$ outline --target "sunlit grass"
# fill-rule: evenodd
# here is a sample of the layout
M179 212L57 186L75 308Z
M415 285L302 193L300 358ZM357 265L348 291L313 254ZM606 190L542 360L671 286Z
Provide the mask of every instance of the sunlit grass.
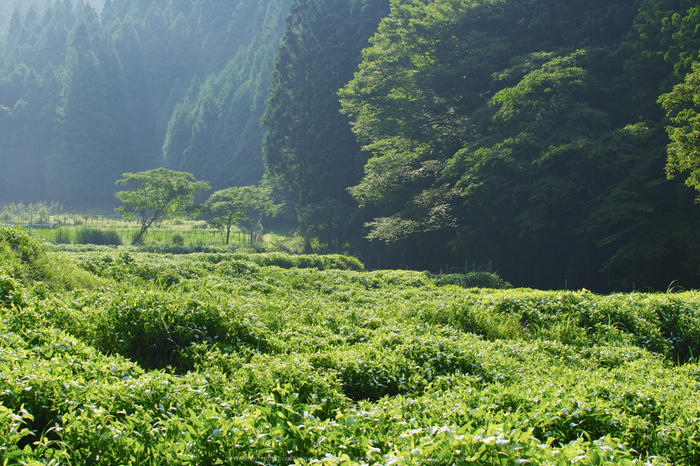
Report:
M226 245L226 231L209 228L206 222L199 220L177 220L158 226L154 226L150 228L144 238L144 245L151 246L173 245L186 247L207 246L219 246ZM94 218L85 222L78 216L66 223L52 229L32 229L33 233L44 238L48 242L54 244L79 243L76 239L80 230L85 228L116 232L121 239L122 244L129 245L138 232L141 226L135 222L106 218ZM233 227L229 237L229 246L250 246L250 233L241 228ZM282 234L274 233L266 233L263 238L263 243L272 245L289 243L289 238Z

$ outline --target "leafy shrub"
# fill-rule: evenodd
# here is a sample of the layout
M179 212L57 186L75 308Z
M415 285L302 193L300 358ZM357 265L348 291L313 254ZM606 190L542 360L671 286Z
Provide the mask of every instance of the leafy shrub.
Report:
M695 293L598 296L592 293L440 287L424 273L405 271L361 271L295 267L302 263L280 256L291 268L269 267L253 261L254 254L236 254L221 249L193 255L157 255L130 248L116 250L102 246L61 246L59 255L45 251L44 261L53 266L69 259L105 279L106 286L70 292L59 289L40 298L26 293L23 306L0 306L0 462L34 464L222 464L253 461L285 464L319 459L321 464L449 464L469 461L475 464L700 464L700 395L697 390L700 374L695 358L700 336L699 300ZM24 276L0 273L5 298L32 285ZM11 260L0 263L0 270L25 270L19 255L5 242L0 249Z
M418 372L417 368L407 359L401 355L391 352L379 352L375 349L366 347L360 347L353 350L331 353L330 355L320 354L315 355L310 358L315 367L323 371L333 370L337 372L344 394L349 398L356 401L363 400L377 400L383 397L409 393L423 387L414 383L412 375Z
M466 276L463 274L433 274L426 272L429 277L434 280L437 286L442 286L451 285L462 286L466 288L479 288L508 289L513 288L511 284L503 279L495 273L485 272L469 272Z
M137 284L152 283L162 287L169 287L179 283L184 280L200 277L205 272L198 263L191 261L175 261L171 264L163 260L154 260L153 255L140 255L138 261L132 253L123 251L116 254L112 251L104 251L107 253L97 256L93 255L82 259L77 264L82 268L98 276L113 278L122 282L129 282Z
M104 230L88 227L84 227L76 231L75 238L75 242L79 244L84 244L107 245L117 246L122 244L121 238L115 229Z
M237 253L237 257L252 261L262 266L277 266L283 268L315 268L321 270L335 269L342 270L352 270L359 271L364 270L364 265L356 258L337 254L323 255L310 254L306 255L296 255L277 252L270 253L248 254Z
M255 263L242 260L229 260L220 262L214 267L215 273L225 276L232 277L237 277L261 272L261 267Z
M25 304L22 295L22 291L20 285L12 278L8 276L0 274L0 307L13 307L22 306Z
M175 233L171 238L171 243L175 246L180 246L180 247L184 246L185 240L185 239L184 235L180 233Z
M35 292L42 297L50 290L54 290L82 288L89 288L99 285L99 279L79 269L72 263L59 256L49 253L45 245L37 239L21 229L7 228L0 228L0 270L22 283L28 292Z
M26 282L39 282L47 280L52 276L54 271L49 262L45 245L21 229L1 227L0 230L0 256L3 260L1 266L11 276L19 280Z
M193 295L174 295L159 289L133 291L129 288L120 288L118 295L106 296L101 294L85 295L74 305L79 314L88 315L82 327L74 327L77 336L91 342L97 348L109 354L119 354L138 362L142 367L150 369L162 369L171 365L177 372L185 372L193 368L189 347L198 344L219 344L242 348L265 348L266 333L263 328L253 328L242 319L234 309L223 312L216 302L202 301ZM79 315L72 320L81 319Z
M184 255L200 253L216 253L222 251L229 252L237 247L235 245L225 246L195 245L182 246L173 244L161 243L163 244L147 245L140 245L135 248L136 251L147 253L164 254L171 254Z
M44 245L40 243L34 238L27 233L20 229L16 228L0 227L0 244L5 244L13 251L24 264L32 264L36 262L45 255L46 251Z
M72 244L73 242L70 228L61 227L55 230L55 234L54 241L55 244Z
M173 254L182 255L199 254L200 260L215 263L228 260L240 260L253 262L263 267L274 266L287 269L296 268L313 268L321 270L342 270L363 271L365 268L361 261L355 257L333 254L326 255L308 254L303 255L278 252L244 252L237 250L238 246L234 244L227 246L217 246L197 245L183 246L172 244L161 244L157 245L142 245L134 249L139 252L161 254Z

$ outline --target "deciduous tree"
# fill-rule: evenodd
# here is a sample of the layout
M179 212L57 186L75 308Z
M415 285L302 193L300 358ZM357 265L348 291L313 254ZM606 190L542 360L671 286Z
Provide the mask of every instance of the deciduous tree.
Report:
M204 205L206 213L211 219L208 223L218 229L226 229L226 244L229 245L230 231L234 225L251 222L253 220L250 214L252 210L260 214L276 214L277 207L271 202L269 189L261 186L244 186L242 187L230 187L213 193Z
M689 172L684 184L700 191L700 63L695 62L692 67L692 71L686 75L684 82L676 85L671 92L664 94L659 98L659 102L667 112L671 124L666 127L671 142L667 150L668 157L666 166L668 177L673 178L677 173ZM700 202L700 195L696 200Z
M196 181L192 174L184 172L178 172L162 168L136 173L123 173L123 178L117 181L116 185L131 186L131 189L116 193L116 197L124 204L115 210L125 218L137 220L141 222L140 230L131 243L135 245L139 244L149 227L160 224L164 221L185 214L185 210L193 204L194 195L199 191L209 189L209 184L204 181Z

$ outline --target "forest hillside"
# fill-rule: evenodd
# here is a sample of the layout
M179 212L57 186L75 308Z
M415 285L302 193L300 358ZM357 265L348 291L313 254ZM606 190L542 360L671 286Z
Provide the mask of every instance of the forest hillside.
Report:
M0 90L0 202L45 200L79 208L114 208L114 182L124 174L164 166L209 182L214 190L263 182L271 190L286 224L302 238L306 252L342 252L358 255L371 268L396 267L450 271L455 268L495 271L514 284L542 288L586 288L601 291L700 287L700 209L696 204L700 182L697 136L700 68L694 67L700 48L700 1L640 0L442 0L420 1L354 0L272 0L219 2L214 0L107 0L103 4L63 1L1 3Z
M172 169L192 171L197 177L209 180L214 188L256 183L263 174L261 150L262 129L259 125L276 51L283 33L290 1L276 0L262 2L194 0L159 2L124 0L85 3L65 1L38 3L0 2L0 14L5 25L0 52L0 156L4 168L0 174L0 198L5 202L49 200L81 208L102 208L116 205L114 182L123 174L165 165Z
M697 137L698 76L693 68L700 49L700 3L657 0L529 0L433 0L391 3L391 12L379 25L352 79L339 90L340 102L328 106L327 117L294 118L309 94L318 89L326 75L302 82L296 77L309 66L296 51L304 41L303 33L285 35L263 122L268 129L264 143L266 178L285 201L290 216L296 218L312 250L314 241L338 249L359 250L370 267L457 268L497 269L510 282L540 288L586 288L600 290L666 289L676 280L686 288L700 286L699 231ZM342 131L328 131L339 110L349 121Z

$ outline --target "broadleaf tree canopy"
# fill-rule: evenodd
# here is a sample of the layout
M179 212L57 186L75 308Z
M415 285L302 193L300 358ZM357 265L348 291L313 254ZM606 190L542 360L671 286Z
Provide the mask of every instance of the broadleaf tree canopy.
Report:
M205 206L207 213L211 218L209 224L219 229L226 229L226 243L228 246L232 226L243 223L248 223L252 221L249 212L254 210L262 214L275 214L277 207L271 202L269 189L262 186L244 186L240 187L231 187L214 192L206 202Z
M126 219L140 220L141 228L132 243L139 244L142 240L143 236L151 225L157 225L166 220L185 214L186 209L193 205L194 196L198 191L209 189L209 184L205 181L196 181L192 174L184 172L179 172L163 168L158 168L153 170L136 173L123 173L123 178L117 181L116 185L133 186L129 190L117 192L116 197L124 204L115 210Z
M700 191L700 63L693 63L692 71L686 75L684 82L676 85L671 92L664 94L659 98L659 102L668 113L671 124L666 127L671 142L666 150L668 155L666 168L669 178L673 178L678 172L689 172L684 184ZM695 200L700 203L700 196Z

